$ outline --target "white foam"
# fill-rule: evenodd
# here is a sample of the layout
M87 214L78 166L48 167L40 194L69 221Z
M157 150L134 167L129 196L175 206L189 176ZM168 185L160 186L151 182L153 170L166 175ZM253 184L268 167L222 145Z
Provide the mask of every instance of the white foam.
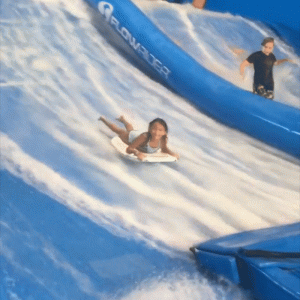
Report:
M199 300L235 299L244 300L250 299L244 294L239 289L229 285L227 289L219 289L212 285L206 280L196 275L192 276L187 274L174 272L176 273L168 274L166 276L156 277L145 281L140 284L127 295L121 298L120 300L148 300L157 299L158 294L160 299L169 300L180 299Z

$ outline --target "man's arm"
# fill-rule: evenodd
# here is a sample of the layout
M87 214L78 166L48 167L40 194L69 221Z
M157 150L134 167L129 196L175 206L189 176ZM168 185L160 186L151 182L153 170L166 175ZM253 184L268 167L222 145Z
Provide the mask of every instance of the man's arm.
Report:
M279 60L275 60L277 61L273 64L275 65L279 65L285 62L294 62L292 60L288 59L283 59Z
M243 61L240 66L240 72L241 76L244 76L244 72L246 67L250 65L250 63L247 59Z

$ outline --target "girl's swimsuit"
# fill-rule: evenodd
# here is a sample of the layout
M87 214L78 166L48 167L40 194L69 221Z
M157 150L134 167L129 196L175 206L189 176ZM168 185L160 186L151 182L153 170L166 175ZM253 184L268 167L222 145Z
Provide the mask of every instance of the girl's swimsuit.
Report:
M150 139L145 146L141 147L139 147L143 152L148 153L154 153L160 150L160 141L157 148L154 148L149 145L150 141ZM138 136L139 136L144 133L144 132L136 130L133 130L129 132L129 134L128 141L130 145Z

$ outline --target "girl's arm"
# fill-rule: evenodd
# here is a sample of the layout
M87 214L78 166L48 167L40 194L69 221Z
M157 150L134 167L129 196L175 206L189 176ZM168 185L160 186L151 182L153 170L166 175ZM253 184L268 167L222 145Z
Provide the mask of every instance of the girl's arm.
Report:
M285 62L294 62L292 60L288 59L283 59L279 60L275 60L277 61L273 64L275 65L279 65Z
M129 154L133 153L135 155L141 160L142 160L147 156L142 152L141 152L136 148L138 148L145 143L147 139L147 135L144 133L143 133L134 140L132 144L131 144L127 147L126 152Z
M167 143L167 138L163 139L162 138L161 150L164 154L165 153L169 154L177 158L178 159L179 159L179 155L176 153L175 153L168 148Z

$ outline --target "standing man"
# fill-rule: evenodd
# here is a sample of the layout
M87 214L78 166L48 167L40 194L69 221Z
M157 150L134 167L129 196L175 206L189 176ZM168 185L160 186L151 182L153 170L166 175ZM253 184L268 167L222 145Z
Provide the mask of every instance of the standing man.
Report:
M273 68L274 65L278 65L284 62L292 60L286 59L277 60L275 56L272 52L274 47L274 38L270 37L265 38L261 44L262 46L262 50L251 54L248 58L241 63L240 68L240 73L243 77L245 68L251 64L255 65L254 66L254 74L253 93L264 97L270 99L274 99L274 91Z

